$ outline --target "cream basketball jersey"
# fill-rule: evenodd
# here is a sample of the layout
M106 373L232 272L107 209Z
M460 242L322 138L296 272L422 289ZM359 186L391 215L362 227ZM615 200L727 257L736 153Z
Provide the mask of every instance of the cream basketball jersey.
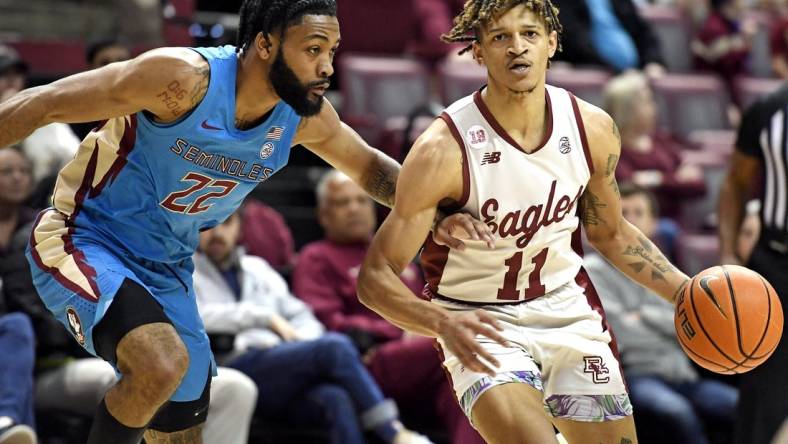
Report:
M462 209L488 225L495 235L495 249L489 249L484 242L468 240L465 252L436 245L429 237L421 257L431 296L464 302L490 304L513 303L538 297L568 284L573 285L582 263L579 229L578 204L593 171L584 128L574 96L562 89L547 85L546 89L547 121L545 137L540 147L528 154L502 129L477 92L452 104L442 115L463 152L463 189Z

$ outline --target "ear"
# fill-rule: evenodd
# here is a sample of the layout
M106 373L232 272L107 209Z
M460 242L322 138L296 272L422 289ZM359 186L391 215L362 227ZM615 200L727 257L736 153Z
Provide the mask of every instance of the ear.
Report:
M480 66L484 66L484 59L482 53L481 45L477 41L473 41L471 50L472 52L473 58Z
M558 44L558 35L556 31L551 31L548 36L548 58L552 58L555 54L557 50Z
M266 36L260 31L256 36L254 40L254 46L257 52L259 57L263 60L267 61L273 58L274 52L274 43L269 39L273 36L270 35Z

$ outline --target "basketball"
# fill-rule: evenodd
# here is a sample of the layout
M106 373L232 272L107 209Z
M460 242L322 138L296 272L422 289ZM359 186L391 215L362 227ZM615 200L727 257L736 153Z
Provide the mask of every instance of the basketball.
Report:
M744 267L732 265L724 265L709 268L697 274L678 297L674 321L680 344L687 355L697 364L713 372L724 374L746 373L766 361L776 348L781 338L783 327L783 313L779 298L772 286L759 274Z

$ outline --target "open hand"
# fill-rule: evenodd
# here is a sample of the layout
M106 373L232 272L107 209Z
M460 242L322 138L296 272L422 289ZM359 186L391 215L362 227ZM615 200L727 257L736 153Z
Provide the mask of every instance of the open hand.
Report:
M476 310L469 312L453 313L446 319L441 322L438 333L444 344L460 361L469 370L495 376L495 370L488 365L499 367L501 363L476 340L476 335L483 335L495 341L504 346L508 346L508 341L498 332L503 330L498 321L490 314L482 310Z
M433 239L440 245L445 245L456 250L463 251L466 247L465 243L460 239L484 240L489 248L494 248L494 238L488 226L482 222L465 213L455 213L444 218L439 222L433 233Z

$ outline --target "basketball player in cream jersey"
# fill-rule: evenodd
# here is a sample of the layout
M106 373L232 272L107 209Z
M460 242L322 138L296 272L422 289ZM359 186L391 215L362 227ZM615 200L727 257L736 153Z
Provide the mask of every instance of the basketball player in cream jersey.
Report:
M364 303L405 330L437 338L459 402L483 437L490 443L555 443L554 424L570 443L632 443L637 441L632 413L614 341L596 293L582 265L580 222L585 228L589 241L611 262L631 278L672 302L687 280L639 230L623 219L614 172L620 152L619 134L610 116L561 89L545 85L546 68L557 48L560 29L557 10L549 0L470 0L445 40L471 42L474 59L488 68L488 86L450 106L416 142L399 176L394 209L377 234L359 276L359 297ZM474 235L458 248L450 251L429 238L421 255L431 302L415 298L396 277L422 245L438 207L461 209L487 225L494 235L494 246Z

